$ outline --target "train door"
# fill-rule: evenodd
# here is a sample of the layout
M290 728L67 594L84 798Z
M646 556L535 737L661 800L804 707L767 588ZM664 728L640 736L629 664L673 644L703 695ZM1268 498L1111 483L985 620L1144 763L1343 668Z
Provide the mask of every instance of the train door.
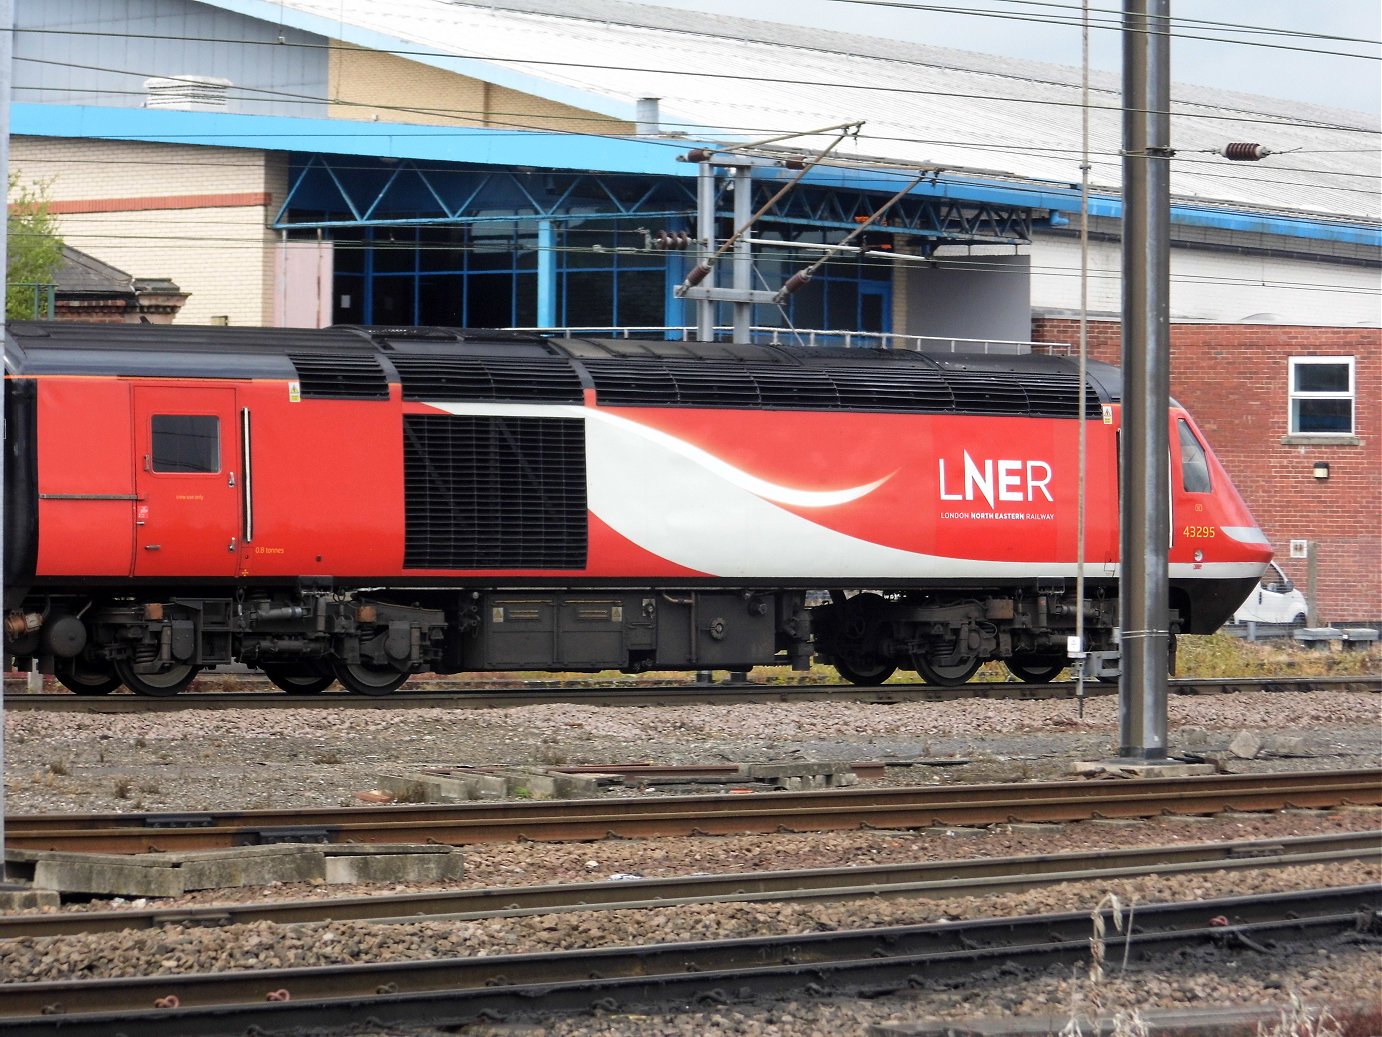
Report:
M239 556L240 512L237 478L240 469L235 420L236 390L228 387L134 387L134 454L136 461L135 548L134 573L136 577L190 576L232 576Z

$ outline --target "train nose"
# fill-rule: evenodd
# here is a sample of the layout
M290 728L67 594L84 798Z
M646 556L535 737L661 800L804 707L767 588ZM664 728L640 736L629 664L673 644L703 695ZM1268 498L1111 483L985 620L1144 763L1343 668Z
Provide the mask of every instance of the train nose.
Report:
M1255 525L1245 526L1226 526L1221 527L1224 534L1245 547L1251 549L1256 548L1261 555L1264 562L1271 559L1273 553L1269 540L1261 528Z

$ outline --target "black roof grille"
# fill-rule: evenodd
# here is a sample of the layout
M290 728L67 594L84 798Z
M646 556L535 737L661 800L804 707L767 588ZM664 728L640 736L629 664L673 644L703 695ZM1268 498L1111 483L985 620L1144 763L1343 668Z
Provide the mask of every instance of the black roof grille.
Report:
M1059 417L1074 417L1079 411L1079 381L1077 373L1070 374L1028 375L1023 378L1030 414ZM1101 415L1101 402L1095 389L1090 385L1086 392L1085 416L1090 419Z
M564 357L520 357L411 355L398 353L390 356L402 382L404 399L424 401L507 400L581 403L583 399L582 387L576 372Z
M926 368L906 369L871 366L867 367L834 369L829 372L838 389L842 406L851 410L876 410L906 412L948 412L954 409L954 397L943 376L938 372Z
M290 353L289 358L296 369L303 398L389 399L389 390L387 378L376 356L316 353Z
M405 567L421 569L574 569L586 566L588 521L585 473L585 421L577 418L403 415L403 446L405 481Z
M715 361L630 357L619 359L583 359L602 406L696 406L700 407L879 411L905 413L966 413L1074 417L1077 412L1078 377L1073 373L990 370L938 369L918 363L813 364L801 367ZM1092 387L1088 395L1087 416L1098 417L1100 400Z
M735 407L756 407L761 405L758 388L751 369L743 365L693 362L670 362L665 365L675 384L678 401L689 405Z
M1021 378L1004 373L948 371L943 377L954 395L954 409L960 413L1001 414L1028 413L1027 398Z
M804 368L756 367L751 372L757 387L761 406L773 409L838 409L841 403L835 383L828 372Z

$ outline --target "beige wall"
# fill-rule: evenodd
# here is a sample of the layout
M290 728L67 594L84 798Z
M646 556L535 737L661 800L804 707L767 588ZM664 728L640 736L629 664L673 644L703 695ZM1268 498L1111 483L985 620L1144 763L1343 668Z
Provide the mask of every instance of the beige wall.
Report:
M332 117L434 125L454 125L632 135L634 124L525 94L386 54L333 40L329 76Z
M249 150L148 143L18 137L12 141L11 167L23 181L44 183L65 243L136 277L169 277L190 295L177 323L204 323L221 316L238 325L263 325L272 322L273 280L272 246L277 237L267 229L287 191L287 158L280 154Z

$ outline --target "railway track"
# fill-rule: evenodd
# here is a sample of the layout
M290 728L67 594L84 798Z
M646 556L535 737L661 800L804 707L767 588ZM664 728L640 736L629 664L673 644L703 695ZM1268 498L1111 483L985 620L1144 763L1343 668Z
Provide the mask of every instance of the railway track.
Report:
M858 788L752 796L724 795L561 801L510 801L474 804L168 814L20 815L7 819L6 838L11 849L92 851L125 853L168 852L278 843L437 843L455 845L502 841L589 841L613 836L641 838L706 834L988 825L1013 821L1069 821L1093 818L1138 818L1162 815L1382 804L1382 769L1138 779L1134 781L1071 781L927 787Z
M453 921L581 911L677 907L684 904L762 901L830 901L890 898L944 899L1018 892L1046 885L1071 882L1103 882L1119 878L1212 871L1240 871L1382 858L1382 831L995 858L980 858L837 868L470 889L177 908L169 907L0 916L0 940L181 926L216 927L263 922L278 924L312 924L330 921L366 921L395 924L440 920Z
M368 697L336 690L314 695L289 695L273 689L263 680L246 676L236 689L192 691L166 698L139 696L124 692L103 696L79 696L66 692L29 694L20 682L6 689L5 708L10 711L55 711L95 713L172 712L196 709L318 709L501 708L557 702L605 706L632 706L718 703L727 704L780 702L845 701L885 704L921 701L953 701L979 698L1030 700L1074 699L1078 685L1071 681L1042 684L975 681L951 688L922 684L889 684L873 687L847 685L689 684L600 685L593 682L539 682L501 686L434 679L411 682L389 696ZM1382 676L1176 679L1169 682L1172 695L1210 695L1255 692L1351 692L1382 693ZM1118 685L1089 681L1082 686L1086 698L1117 695Z
M1036 968L1078 963L1088 958L1091 918L1082 912L796 935L512 955L188 975L0 984L0 1025L10 1037L59 1033L71 1037L136 1031L144 1037L351 1026L366 1020L382 1026L461 1024L479 1019L529 1019L566 1011L661 1011L773 995L830 997L881 996L1002 966ZM1143 966L1188 950L1231 957L1256 953L1267 945L1308 944L1357 932L1375 935L1382 906L1382 885L1374 885L1138 907L1136 933L1120 936L1106 916L1104 942L1108 958Z

